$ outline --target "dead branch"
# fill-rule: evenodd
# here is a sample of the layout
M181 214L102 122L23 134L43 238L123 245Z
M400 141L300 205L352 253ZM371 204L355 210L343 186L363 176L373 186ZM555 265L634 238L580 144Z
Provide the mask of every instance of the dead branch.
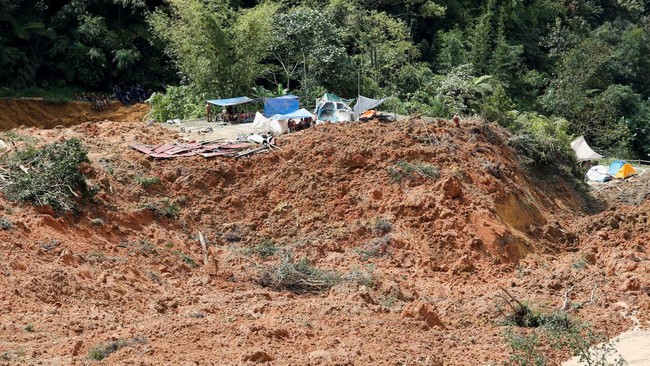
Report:
M199 230L198 235L198 239L202 248L204 265L207 265L208 263L208 255L207 246L203 235Z

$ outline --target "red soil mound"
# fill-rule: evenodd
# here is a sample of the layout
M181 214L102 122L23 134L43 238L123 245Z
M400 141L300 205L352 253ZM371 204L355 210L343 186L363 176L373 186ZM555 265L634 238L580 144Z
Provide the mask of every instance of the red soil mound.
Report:
M127 147L131 142L162 143L179 137L159 126L144 129L141 124L104 122L51 130L21 129L15 131L48 142L77 136L88 146L91 164L84 168L91 183L99 189L95 202L85 204L79 217L58 217L46 209L1 200L1 215L12 227L0 232L0 350L13 363L85 364L92 348L123 339L132 340L106 358L105 364L207 364L234 365L262 362L279 365L309 364L338 365L459 365L500 363L509 351L502 338L500 287L543 310L561 308L566 291L575 304L589 298L595 286L595 300L571 312L611 335L632 323L624 317L647 307L647 242L639 224L589 230L580 197L563 178L554 177L552 184L532 178L520 169L501 129L466 120L460 129L445 121L415 121L388 124L372 123L319 126L278 139L281 150L243 160L191 158L156 161ZM279 262L283 254L262 257L250 251L268 237L279 250L309 259L315 266L364 280L348 281L320 294L298 294L261 287L255 280L264 266ZM607 240L626 229L629 245ZM162 182L147 188L140 183L145 177L158 177ZM196 236L202 232L209 248L206 257ZM632 211L639 223L648 216ZM613 260L612 270L602 271Z

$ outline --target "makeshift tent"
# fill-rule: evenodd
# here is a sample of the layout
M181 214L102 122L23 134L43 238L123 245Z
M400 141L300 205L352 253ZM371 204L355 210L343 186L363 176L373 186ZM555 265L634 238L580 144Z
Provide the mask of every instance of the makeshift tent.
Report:
M387 98L379 99L373 99L369 98L359 95L356 103L353 110L357 118L365 112L369 110L373 109L377 107L385 102Z
M349 105L350 100L346 100L330 93L325 93L321 98L317 100L315 114L317 122L336 122L353 121L353 112Z
M224 107L231 106L233 106L243 104L254 101L256 100L249 98L245 96L242 97L239 97L223 99L209 100L207 101L208 103Z
M288 123L288 119L273 119L265 117L260 113L258 111L253 122L253 129L257 131L266 132L271 133L276 136L289 132Z
M570 145L575 152L577 157L577 162L593 160L603 158L603 156L593 151L589 146L585 140L583 135L573 140Z
M286 95L281 97L271 98L265 98L264 111L263 115L266 117L270 117L276 114L284 115L299 110L299 97L292 95Z
M270 117L270 119L277 120L301 119L306 118L313 118L313 115L307 110L303 108L296 111L290 113L284 114L276 114Z
M599 182L605 182L612 179L612 176L608 174L608 167L601 165L597 165L590 168L586 174L586 178L588 181Z
M615 178L620 179L626 178L637 173L635 169L629 164L623 160L614 160L610 165L607 173Z

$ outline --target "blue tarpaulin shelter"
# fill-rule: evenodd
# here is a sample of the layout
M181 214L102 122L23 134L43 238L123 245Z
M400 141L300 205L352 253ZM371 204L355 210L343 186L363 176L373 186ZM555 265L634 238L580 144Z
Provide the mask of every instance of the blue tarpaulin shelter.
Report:
M299 108L299 97L292 95L286 95L281 97L271 98L265 98L264 111L263 115L266 117L270 117L276 115L276 114L281 115L289 114L289 113L297 111Z
M223 99L209 100L207 101L208 103L224 107L237 105L244 104L255 100L251 99L245 96L241 97L239 97Z

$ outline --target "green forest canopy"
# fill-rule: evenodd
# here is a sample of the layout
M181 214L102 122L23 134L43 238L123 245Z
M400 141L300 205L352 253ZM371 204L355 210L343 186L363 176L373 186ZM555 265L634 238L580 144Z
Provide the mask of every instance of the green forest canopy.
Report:
M594 148L609 155L648 158L650 151L650 35L650 9L644 0L323 0L295 0L271 1L241 0L0 0L0 86L14 90L32 88L54 89L67 87L106 92L116 85L138 84L164 93L154 95L154 115L160 119L200 114L203 99L248 95L267 95L288 89L311 100L326 90L353 98L358 92L373 97L394 96L389 107L403 113L416 112L434 116L479 115L504 125L516 133L523 131L539 139L554 138L563 143L568 137L583 134Z

